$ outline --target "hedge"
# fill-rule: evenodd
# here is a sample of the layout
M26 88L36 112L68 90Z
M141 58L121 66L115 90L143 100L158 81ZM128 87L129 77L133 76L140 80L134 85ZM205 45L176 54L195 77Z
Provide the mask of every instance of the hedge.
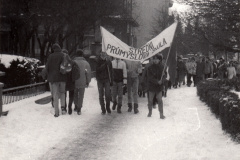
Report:
M233 139L234 140L240 143L240 100L237 94L236 94L230 91L234 90L239 91L240 87L240 80L236 79L230 80L225 80L212 79L208 80L205 80L200 82L197 86L197 94L203 102L207 102L206 103L210 108L211 112L215 114L217 118L219 118L222 125L222 129L228 133L230 134Z

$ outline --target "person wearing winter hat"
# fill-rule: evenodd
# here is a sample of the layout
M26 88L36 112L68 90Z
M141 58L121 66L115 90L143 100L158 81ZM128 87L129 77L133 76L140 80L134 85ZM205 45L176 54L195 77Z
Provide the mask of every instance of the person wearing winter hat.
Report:
M60 73L60 66L63 61L64 61L64 53L63 53L59 44L56 43L52 45L53 53L49 55L46 65L47 76L47 80L51 83L51 89L53 100L53 104L55 111L55 115L53 116L58 117L59 115L59 99L60 97L61 107L61 108L65 108L65 90L66 80L66 76Z
M164 75L164 67L162 63L162 59L163 59L161 55L155 55L153 58L153 63L148 69L148 88L149 92L148 105L149 112L147 116L150 117L151 117L152 113L153 100L154 96L156 96L158 103L158 107L160 114L160 119L164 119L165 117L163 114L163 103L162 99L163 83L164 85L163 79L164 81L166 75Z

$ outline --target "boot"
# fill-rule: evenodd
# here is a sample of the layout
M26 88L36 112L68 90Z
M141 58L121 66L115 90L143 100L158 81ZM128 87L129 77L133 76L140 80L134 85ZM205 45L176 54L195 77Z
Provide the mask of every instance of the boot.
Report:
M114 102L112 108L112 110L115 110L117 105L117 102Z
M160 113L160 119L165 119L165 115L164 117L163 113Z
M132 103L128 103L128 112L131 112L132 110Z
M77 114L80 115L81 115L81 109L80 107L77 111Z
M152 108L148 107L149 111L148 115L147 116L147 117L151 117L152 113Z
M68 114L71 115L72 113L72 105L70 103L68 106Z
M138 104L136 103L134 103L134 112L135 114L139 113L138 106Z
M121 110L121 106L123 105L118 105L117 108L117 113L122 113Z
M111 114L110 103L111 102L107 102L106 105L106 109L109 114Z
M106 113L105 105L101 105L102 115L105 115Z
M67 111L65 106L61 106L62 113L63 115L66 114Z

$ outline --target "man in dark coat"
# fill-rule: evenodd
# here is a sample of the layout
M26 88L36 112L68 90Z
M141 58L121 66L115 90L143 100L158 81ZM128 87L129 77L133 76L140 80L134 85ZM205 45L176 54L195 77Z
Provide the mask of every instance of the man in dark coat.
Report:
M153 58L153 63L148 69L148 87L149 93L148 104L149 114L148 112L148 117L151 117L152 113L153 100L154 96L156 96L158 103L158 107L160 114L160 118L163 119L166 117L163 114L163 103L162 98L163 84L164 74L163 69L164 71L164 67L162 64L162 56L160 55L155 55Z
M196 73L196 85L201 81L205 79L205 73L204 75L205 67L205 57L199 57L198 62L197 60Z
M66 75L60 73L60 66L61 64L64 60L64 54L61 49L59 45L56 43L57 44L53 44L52 48L54 52L55 53L50 54L47 61L46 66L47 75L47 80L50 82L51 86L51 90L53 99L53 103L55 110L55 115L53 116L58 117L59 115L59 106L58 101L60 97L61 104L61 108L65 108L65 91L66 79Z
M106 114L106 110L110 115L111 111L110 106L111 95L110 88L110 84L112 87L112 62L107 59L107 55L106 53L101 51L100 54L100 55L97 60L96 71L96 76L98 88L99 94L99 100L101 107L102 113L103 115ZM106 106L105 107L104 96L105 95Z

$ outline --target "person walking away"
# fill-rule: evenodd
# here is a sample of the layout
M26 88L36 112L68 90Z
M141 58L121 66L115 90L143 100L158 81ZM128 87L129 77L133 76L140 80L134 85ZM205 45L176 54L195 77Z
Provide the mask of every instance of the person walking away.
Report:
M140 62L138 61L133 61L125 60L127 71L127 85L128 103L128 112L131 112L132 110L132 103L134 103L134 113L137 114L139 112L138 107L138 85L139 81L138 76L141 72L142 74L142 66Z
M111 113L110 104L111 98L110 85L111 87L113 83L112 70L112 65L111 61L106 57L108 57L106 53L101 51L100 50L99 56L97 60L96 71L96 76L98 89L99 95L99 100L103 116L106 112L110 114ZM104 97L105 95L105 102L104 103ZM105 107L105 103L106 102L106 105Z
M89 84L91 81L91 70L90 65L85 59L83 56L83 50L81 49L79 49L76 51L76 55L74 59L73 59L74 61L78 66L80 73L80 79L79 77L76 81L75 79L74 99L75 106L77 110L77 114L80 115L81 115L81 110L83 106L82 107L84 97L85 89L85 88L89 86Z
M190 60L186 63L187 73L187 86L190 87L192 83L193 82L195 87L196 72L196 68L197 64L196 65L195 58L193 57L191 58L188 59ZM193 80L192 82L191 77Z
M204 76L205 59L204 57L199 57L197 62L196 71L196 86L200 81L204 80L205 74Z
M185 76L187 71L185 63L184 63L182 58L180 55L178 58L177 66L178 80L178 86L181 87L181 83L182 85L185 80Z
M149 112L147 116L150 117L151 117L152 113L153 99L155 94L158 102L158 107L160 114L160 118L163 119L166 117L163 114L163 103L162 99L163 83L164 83L163 80L165 75L164 74L164 67L162 64L162 56L158 55L155 55L153 58L153 63L148 69L148 87L149 91L148 106Z
M237 62L236 67L236 77L237 75L239 82L240 80L240 62Z
M229 80L235 77L236 77L236 70L234 66L233 67L233 63L232 60L229 64L229 66L227 68L227 76Z
M72 106L74 99L75 79L76 81L79 77L80 79L80 71L76 63L71 59L67 50L65 49L63 49L62 52L66 54L65 57L67 60L69 64L68 67L70 71L69 71L66 73L67 79L66 83L65 104L66 102L65 107L68 106L68 110L68 114L71 115L72 113ZM67 104L67 91L68 93L68 97L69 97L68 101L68 105ZM77 111L76 106L75 106L74 110ZM66 107L65 110L66 112Z
M222 58L219 59L218 74L218 78L223 80L225 77L225 73L227 70L227 64L226 64L224 59Z
M204 69L205 79L210 78L214 77L213 76L213 67L211 62L210 61L209 57L207 57L206 60Z
M117 58L112 61L113 73L113 83L112 90L113 104L112 109L115 110L117 105L117 113L121 113L122 102L123 92L123 85L126 85L127 83L127 71L125 62L118 58ZM118 96L118 101L117 99Z
M46 65L47 77L48 80L51 84L51 91L53 99L53 104L55 112L54 117L58 117L59 115L59 99L60 97L61 107L61 108L65 108L65 91L66 81L67 79L65 74L60 73L60 66L61 64L64 60L64 54L62 51L60 46L56 43L52 45L53 53L49 55Z

